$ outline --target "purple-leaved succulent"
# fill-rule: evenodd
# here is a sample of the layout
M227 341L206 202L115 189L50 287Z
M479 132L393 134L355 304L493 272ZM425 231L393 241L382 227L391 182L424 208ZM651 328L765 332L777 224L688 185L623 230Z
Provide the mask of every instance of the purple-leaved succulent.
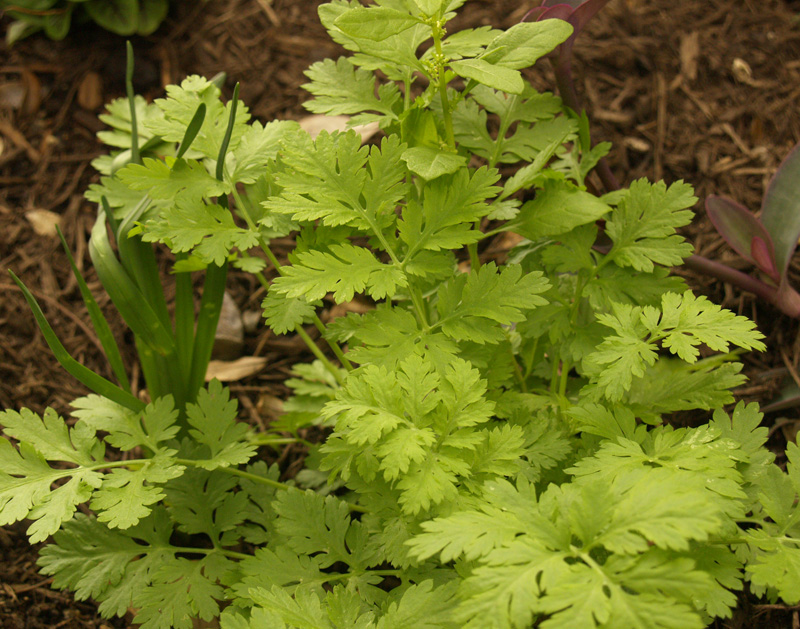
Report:
M740 204L728 198L710 195L705 202L706 211L716 230L736 252L755 266L764 276L765 280L752 278L759 290L748 289L765 299L790 316L800 317L800 294L789 285L787 274L790 261L797 247L800 236L800 144L797 144L783 161L772 179L763 198L760 216L756 216Z

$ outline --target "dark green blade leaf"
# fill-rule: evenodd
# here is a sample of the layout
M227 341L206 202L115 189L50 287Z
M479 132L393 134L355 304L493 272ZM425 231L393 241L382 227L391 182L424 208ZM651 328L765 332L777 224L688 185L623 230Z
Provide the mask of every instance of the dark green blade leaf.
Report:
M124 366L119 348L108 323L92 295L76 264L61 230L58 226L57 231L64 250L68 258L74 276L78 284L82 297L90 316L94 328L114 373L122 386L126 391L130 391L130 386Z
M175 353L174 340L170 331L165 328L162 322L115 256L108 239L105 222L106 218L105 211L101 210L92 232L89 245L90 255L102 284L125 321L134 333L155 351L162 355L166 356Z
M136 113L135 93L133 87L134 59L133 49L129 40L126 44L126 75L125 79L126 87L126 95L129 103L131 124L131 162L135 164L141 164L140 151L138 137L138 125ZM138 3L136 6L136 15L132 18L137 25L138 23ZM118 33L121 34L132 34L135 30L136 26L134 25L130 33ZM116 3L110 2L105 5L110 8ZM91 13L88 8L88 4L92 4L94 0L91 0L87 5L87 12ZM100 21L95 18L98 23L103 25ZM106 26L110 30L114 30Z
M232 99L232 103L226 132L221 144L216 169L216 177L219 181L223 181L223 172L225 160L225 156L227 152L236 118L236 113L238 104L239 86L238 82L234 88Z
M143 410L146 405L131 394L89 369L72 358L64 347L47 321L37 301L23 283L13 272L9 271L13 279L22 291L30 307L48 345L62 367L91 390L126 407L137 412Z
M200 103L195 114L187 127L184 137L180 143L178 151L176 155L178 159L182 158L191 145L203 125L206 113L206 107L205 103Z

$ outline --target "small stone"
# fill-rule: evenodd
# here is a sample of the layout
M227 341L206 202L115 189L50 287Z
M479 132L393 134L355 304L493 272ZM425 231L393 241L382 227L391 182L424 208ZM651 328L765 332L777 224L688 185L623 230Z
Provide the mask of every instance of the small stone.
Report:
M244 346L244 330L240 310L230 295L226 292L224 297L212 353L213 358L220 360L232 360L241 356Z
M91 71L84 76L79 85L77 95L77 101L80 107L88 111L95 111L101 107L104 103L102 80L98 73Z

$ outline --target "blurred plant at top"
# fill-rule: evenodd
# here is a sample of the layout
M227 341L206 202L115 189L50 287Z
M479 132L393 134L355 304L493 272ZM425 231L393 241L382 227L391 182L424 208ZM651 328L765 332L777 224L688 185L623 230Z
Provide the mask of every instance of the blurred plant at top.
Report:
M61 40L65 38L73 22L93 21L105 29L119 35L149 35L157 29L166 17L169 6L168 0L0 0L0 12L7 14L15 20L9 25L6 35L7 42L11 44L41 30L52 40Z

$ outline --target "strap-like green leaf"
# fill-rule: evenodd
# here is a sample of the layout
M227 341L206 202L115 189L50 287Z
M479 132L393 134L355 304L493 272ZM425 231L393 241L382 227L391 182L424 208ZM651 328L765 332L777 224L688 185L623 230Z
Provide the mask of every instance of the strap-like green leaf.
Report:
M135 411L141 411L145 405L130 393L119 387L76 361L63 346L45 317L37 301L24 284L13 272L9 271L14 281L21 289L49 347L62 367L91 390L120 404Z

